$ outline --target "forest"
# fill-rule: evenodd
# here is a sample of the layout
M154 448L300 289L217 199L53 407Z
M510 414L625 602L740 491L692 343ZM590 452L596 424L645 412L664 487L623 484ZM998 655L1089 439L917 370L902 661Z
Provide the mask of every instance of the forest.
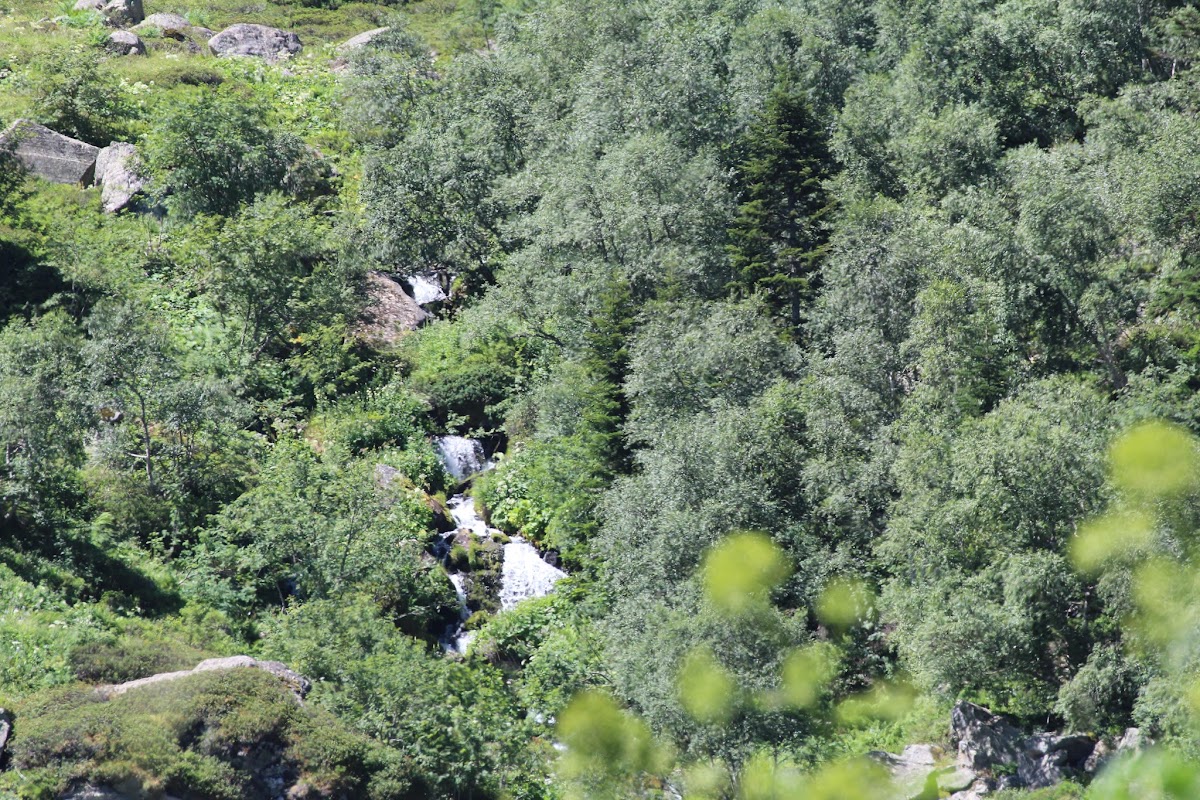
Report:
M1180 0L410 0L0 0L0 798L90 800L418 800L835 800L1195 800L1200 780L1200 8ZM60 181L29 154L43 142L84 155L79 173Z

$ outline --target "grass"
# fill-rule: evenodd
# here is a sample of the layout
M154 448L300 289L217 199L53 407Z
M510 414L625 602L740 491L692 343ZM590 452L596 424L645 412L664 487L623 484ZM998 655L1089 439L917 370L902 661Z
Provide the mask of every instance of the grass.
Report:
M83 783L116 787L124 795L138 797L159 796L162 792L214 800L264 799L278 795L274 780L323 788L322 796L363 796L372 777L389 771L388 756L366 737L349 732L329 715L301 706L277 678L259 670L237 669L201 674L140 688L106 701L86 687L76 685L44 692L14 705L14 735L9 748L12 769L0 774L0 795L6 790L26 798L51 798Z

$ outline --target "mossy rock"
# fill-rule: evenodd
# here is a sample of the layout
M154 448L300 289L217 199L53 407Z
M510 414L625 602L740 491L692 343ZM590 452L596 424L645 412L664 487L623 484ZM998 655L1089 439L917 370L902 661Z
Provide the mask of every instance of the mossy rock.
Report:
M18 774L24 786L45 786L45 797L54 797L81 785L107 786L133 797L159 796L162 792L190 798L267 800L292 791L303 797L363 797L375 794L368 789L376 778L398 787L410 783L395 755L365 737L345 729L335 718L302 705L277 677L256 669L236 669L198 674L168 682L145 686L107 700L89 687L79 685L35 695L15 707L14 736L9 746L10 770L0 775L0 796Z

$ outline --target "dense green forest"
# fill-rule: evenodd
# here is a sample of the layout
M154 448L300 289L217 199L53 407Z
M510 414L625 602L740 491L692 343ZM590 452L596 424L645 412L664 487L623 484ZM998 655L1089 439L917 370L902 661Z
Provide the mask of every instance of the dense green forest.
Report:
M25 119L89 145L134 144L137 197L114 214L91 181L54 183L32 174L16 134L0 142L0 798L524 798L979 798L1195 798L1200 796L1200 378L1200 10L1179 0L211 0L145 0L145 13L186 15L132 27L143 52L121 51L109 3L0 0L0 130ZM961 787L934 776L912 791L887 787L878 752L929 743L940 767L953 761L962 700L988 708L1028 736L1084 736L1096 760L1135 733L1145 745L1039 785L1013 760L979 767ZM276 26L302 41L286 57L217 57L216 33L238 22ZM127 689L122 683L241 655L271 669L205 669Z

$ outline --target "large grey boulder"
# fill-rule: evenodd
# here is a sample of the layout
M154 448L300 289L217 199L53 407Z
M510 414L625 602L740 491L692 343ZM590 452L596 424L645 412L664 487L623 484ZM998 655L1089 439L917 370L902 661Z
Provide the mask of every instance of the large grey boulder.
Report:
M145 192L146 180L141 171L141 165L135 145L115 142L100 151L96 162L95 183L102 191L101 199L103 210L107 213L115 213L130 207L137 196Z
M262 25L244 23L231 26L212 37L208 44L213 53L220 57L240 56L261 58L272 63L300 52L302 45L298 36L294 33Z
M93 181L96 162L100 148L55 132L41 125L22 119L15 122L0 135L0 148L11 148L18 161L28 173L55 183L88 185Z
M164 37L182 41L193 39L208 41L215 33L207 28L192 25L187 18L179 14L159 12L147 16L144 20L132 29L137 32L144 33L151 31L156 31Z
M110 23L117 26L124 26L133 25L141 22L145 16L142 0L111 0L103 7L102 12Z
M144 42L133 32L125 30L117 30L110 34L106 43L106 50L110 53L121 56L132 55L143 55L147 52Z
M400 283L389 276L373 270L366 277L365 287L368 301L361 320L355 332L359 339L374 347L386 348L393 346L407 333L417 329L430 317L403 289Z
M1025 736L1002 717L980 706L960 700L953 708L951 716L951 729L952 739L957 742L960 764L974 770L988 769L1000 765L1016 766Z
M1026 738L1019 756L1017 776L1023 786L1032 789L1048 788L1070 778L1082 775L1086 770L1086 765L1096 746L1096 741L1090 737L1081 735L1060 735L1041 733Z

